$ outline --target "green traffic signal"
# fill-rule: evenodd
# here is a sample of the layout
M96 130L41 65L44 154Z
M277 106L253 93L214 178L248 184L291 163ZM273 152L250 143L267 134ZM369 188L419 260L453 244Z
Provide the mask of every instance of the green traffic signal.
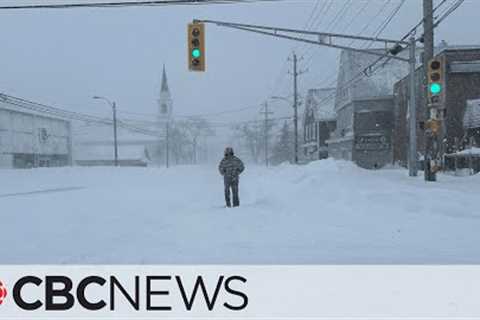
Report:
M192 50L192 57L195 58L199 58L201 56L201 52L200 49L196 48Z
M434 83L430 85L430 90L431 94L435 95L439 94L442 90L442 88L441 84L437 83Z

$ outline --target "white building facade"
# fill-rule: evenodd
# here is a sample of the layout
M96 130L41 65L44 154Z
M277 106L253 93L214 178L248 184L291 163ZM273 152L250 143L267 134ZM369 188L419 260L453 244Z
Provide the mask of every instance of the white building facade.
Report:
M38 113L26 111L8 103L0 100L0 168L20 168L43 167L66 166L72 164L72 144L71 125L69 121L48 116Z

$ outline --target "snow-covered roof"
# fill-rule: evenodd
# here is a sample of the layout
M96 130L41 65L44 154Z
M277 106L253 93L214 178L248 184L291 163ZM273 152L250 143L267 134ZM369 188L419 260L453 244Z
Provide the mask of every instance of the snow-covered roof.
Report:
M305 105L305 109L304 120L310 111L312 112L316 120L333 120L336 118L335 105L335 99L334 99L336 88L314 88L308 90L306 97Z
M444 51L450 51L469 50L478 50L480 49L480 45L448 45L446 42L442 41L441 43L434 48L435 54L436 56Z
M480 148L476 147L472 147L472 148L465 149L454 153L447 154L447 156L452 157L461 157L468 156L479 157L480 155Z
M467 104L464 115L463 122L465 128L476 128L480 127L480 99L476 99L474 100L467 100Z
M457 153L457 154L464 155L480 155L480 148L476 147L471 147L473 148L463 150Z
M370 74L363 76L359 76L380 57L374 54L352 51L343 50L341 53L339 71L337 83L337 88L336 109L342 108L346 104L353 100L366 99L376 97L381 97L393 95L393 88L395 83L405 77L409 72L408 64L403 61L395 60L390 60L386 63L377 65L379 68ZM408 54L406 49L398 55L406 58ZM384 53L385 49L374 49L370 50L380 53ZM417 57L421 51L418 49Z
M8 99L6 101L2 96L2 94L0 94L0 109L3 109L16 112L35 115L41 117L48 119L56 120L61 121L67 123L71 121L64 119L66 118L59 117L52 114L48 114L43 112L37 111L23 107L19 106L9 102Z

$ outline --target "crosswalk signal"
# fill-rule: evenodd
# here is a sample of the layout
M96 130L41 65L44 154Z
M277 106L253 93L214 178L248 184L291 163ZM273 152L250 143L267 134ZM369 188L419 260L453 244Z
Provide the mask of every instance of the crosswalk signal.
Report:
M444 94L445 86L445 66L444 62L442 58L435 58L430 60L428 64L428 77L427 81L428 85L428 103L433 106L436 106L442 103Z
M198 71L202 72L205 71L205 25L202 23L197 23L196 22L188 24L188 51L189 71Z

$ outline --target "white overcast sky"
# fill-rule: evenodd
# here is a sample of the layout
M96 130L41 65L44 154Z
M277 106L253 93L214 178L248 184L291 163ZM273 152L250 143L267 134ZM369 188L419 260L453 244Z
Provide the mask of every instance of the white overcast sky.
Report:
M100 115L107 115L109 111L97 101L90 99L94 95L102 95L115 100L122 111L152 114L157 111L156 100L159 90L162 65L166 65L176 115L206 114L248 107L253 107L242 112L209 117L212 121L227 122L259 117L259 104L272 94L285 96L292 93L291 77L287 74L290 64L286 64L287 57L294 47L304 59L299 65L310 70L298 80L302 95L308 88L327 86L337 69L338 50L318 47L314 48L286 40L274 39L260 35L207 25L207 73L188 73L186 59L186 24L195 18L298 28L304 28L314 8L315 30L349 33L356 33L363 29L366 35L371 35L402 0L335 0L329 9L317 15L325 0L288 0L275 2L231 5L213 5L100 9L0 11L0 91L9 94L68 109ZM436 30L436 41L445 40L450 44L479 44L479 23L480 0L466 0L464 4ZM421 0L406 0L399 13L382 33L383 37L398 38L421 19ZM85 1L41 1L1 0L0 5L36 3L68 3ZM285 103L271 103L278 117L292 112ZM331 22L338 16L334 29ZM130 114L122 114L123 117L137 117ZM339 15L344 5L348 10Z

